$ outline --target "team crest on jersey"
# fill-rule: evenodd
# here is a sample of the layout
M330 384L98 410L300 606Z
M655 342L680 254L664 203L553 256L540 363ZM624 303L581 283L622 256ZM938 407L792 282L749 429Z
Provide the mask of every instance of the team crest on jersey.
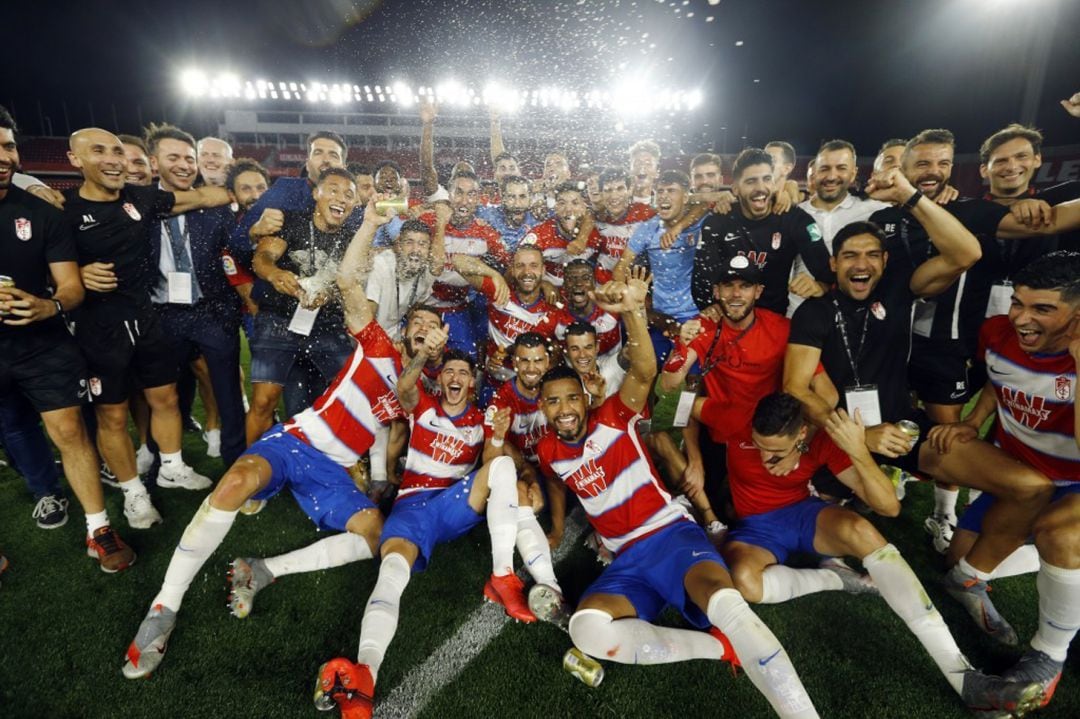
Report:
M91 377L89 380L89 388L91 395L96 396L100 396L102 391L102 387L100 379L97 377Z
M32 236L31 220L24 218L15 218L15 233L19 240L26 241L30 240Z
M782 240L782 236L780 232L773 232L771 240L771 245L773 250L779 250L781 245Z
M234 259L228 255L223 255L222 260L223 270L226 275L233 276L237 275L237 268Z
M874 317L879 320L884 320L886 317L886 310L881 302L875 302L871 305L870 310Z
M811 241L820 241L822 238L822 233L819 227L816 222L814 222L807 226L807 232L810 237Z
M538 242L538 236L534 233L530 232L522 239L519 245L536 245Z
M591 456L593 457L598 456L602 453L602 449L596 441L590 438L585 443L583 449L583 454L586 456Z
M123 203L122 208L129 217L136 222L141 221L141 215L134 205L130 203Z
M1071 381L1069 377L1063 375L1055 377L1055 397L1060 400L1067 401L1071 396Z

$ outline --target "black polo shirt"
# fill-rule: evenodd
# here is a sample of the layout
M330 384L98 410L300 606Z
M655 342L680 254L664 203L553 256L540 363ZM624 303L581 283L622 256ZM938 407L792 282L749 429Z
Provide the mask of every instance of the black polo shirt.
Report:
M96 292L88 289L81 312L108 312L112 318L119 320L136 318L139 312L150 308L149 291L158 276L158 269L153 265L149 233L152 226L171 214L175 201L174 193L151 187L125 185L117 200L93 201L82 198L76 188L65 193L64 219L76 241L80 267L97 262L114 264L112 270L117 276L117 288L110 292Z
M809 214L796 206L785 214L770 214L759 220L746 218L738 206L726 215L712 213L703 221L701 239L697 252L692 282L693 297L696 304L703 308L716 303L712 290L733 256L744 255L762 271L764 290L756 305L784 315L787 311L790 274L795 257L801 255L812 275L819 281L832 283L833 278L829 265L829 256L819 227Z
M0 274L11 278L17 288L39 297L51 296L49 263L78 261L76 246L59 210L29 193L12 185L0 202ZM24 326L10 326L0 322L0 337L7 338L25 337L63 328L62 319L58 316Z

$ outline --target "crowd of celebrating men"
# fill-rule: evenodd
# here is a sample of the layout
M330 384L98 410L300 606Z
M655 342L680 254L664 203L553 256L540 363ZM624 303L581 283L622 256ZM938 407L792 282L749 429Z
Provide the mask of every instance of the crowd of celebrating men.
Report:
M582 653L605 661L646 664L709 658L739 664L779 717L818 716L789 655L751 606L826 591L879 595L909 629L965 705L982 717L1020 716L1050 702L1080 621L1080 182L1034 188L1043 137L1033 128L1011 123L982 142L979 158L986 196L962 199L950 183L955 138L944 128L883 142L870 177L857 178L856 147L839 138L822 144L809 164L805 191L792 179L796 150L780 140L737 154L725 189L722 157L702 152L683 169L662 170L660 147L648 140L578 175L560 151L545 156L541 178L525 178L493 115L490 181L462 160L443 178L433 162L436 109L423 105L420 187L411 188L397 163L349 164L347 141L330 130L309 136L304 176L277 178L220 139L152 123L139 138L88 127L71 134L68 156L82 183L62 194L20 171L15 120L0 110L0 441L34 497L33 519L43 530L63 526L69 514L49 438L86 521L86 551L105 573L127 570L137 557L105 509L103 483L120 489L127 528L144 531L163 521L152 495L166 488L204 493L124 658L124 677L146 677L161 664L186 591L236 521L285 489L321 531L318 541L280 556L236 558L228 579L232 614L247 617L259 592L284 575L374 559L378 578L365 606L356 659L334 658L320 668L318 703L347 717L371 717L379 669L395 633L404 589L441 544L487 524L493 570L480 592L518 621L559 623ZM950 569L940 580L982 631L1009 646L1022 642L989 595L993 578L1035 572L1039 626L1012 668L993 676L972 667L899 549L876 529L871 515L896 516L911 478L934 482L934 509L924 526ZM595 531L589 543L606 568L570 607L551 558L577 505ZM196 391L206 411L202 437L225 471L216 482L194 471L180 449ZM683 614L684 629L653 623L667 605ZM241 332L251 349L250 367L241 367ZM1062 104L1080 118L1080 93ZM956 508L960 487L969 488L969 506Z

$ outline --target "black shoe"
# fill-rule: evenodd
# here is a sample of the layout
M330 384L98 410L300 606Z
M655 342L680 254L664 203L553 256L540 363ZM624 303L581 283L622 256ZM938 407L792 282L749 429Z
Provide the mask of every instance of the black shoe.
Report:
M44 529L54 529L64 526L68 520L67 506L68 500L54 494L42 496L38 501L32 515L38 527Z
M119 488L119 483L115 475L104 461L102 461L100 466L99 473L100 480L104 486L105 485L116 488Z
M188 416L184 418L183 425L183 431L187 432L202 433L203 429L202 425L192 416Z

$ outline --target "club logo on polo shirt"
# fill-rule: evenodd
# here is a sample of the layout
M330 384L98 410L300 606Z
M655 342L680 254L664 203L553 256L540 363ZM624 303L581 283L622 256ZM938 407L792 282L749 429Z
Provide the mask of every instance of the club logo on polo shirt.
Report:
M14 222L15 224L15 233L18 238L23 241L29 241L32 236L31 220L24 218L16 218Z
M1063 375L1055 378L1055 397L1060 400L1067 401L1071 395L1071 379L1067 376Z
M781 245L782 240L782 236L780 232L773 232L771 240L771 245L773 250L779 250Z
M870 310L874 317L879 320L884 320L886 317L886 310L881 302L875 302L871 305Z
M129 217L133 220L137 222L141 221L141 215L134 205L129 202L127 202L122 205L122 208Z

